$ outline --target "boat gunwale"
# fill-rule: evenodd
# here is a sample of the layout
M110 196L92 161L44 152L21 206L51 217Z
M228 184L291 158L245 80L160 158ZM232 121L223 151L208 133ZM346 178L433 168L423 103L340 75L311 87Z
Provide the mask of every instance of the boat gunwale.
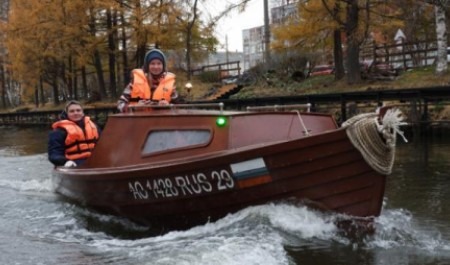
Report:
M146 111L142 111L123 113L116 113L108 115L108 117L125 118L141 117L154 116L154 117L165 116L214 116L214 115L231 117L234 116L257 115L277 114L287 115L285 114L295 115L299 115L322 116L331 117L331 114L312 112L307 112L291 110L292 111L283 111L279 110L275 111L253 111L231 110L227 110L219 111L221 110L199 109L164 109L160 110Z
M322 132L311 136L307 136L299 138L281 140L277 141L261 143L235 148L210 152L207 154L201 154L190 156L188 161L186 157L178 158L162 161L141 163L141 164L114 167L82 168L84 167L76 168L55 167L54 171L60 174L78 176L89 175L91 178L93 173L97 176L112 174L119 174L125 172L135 172L159 169L166 167L186 165L204 160L214 160L220 158L218 157L231 156L239 153L250 152L256 149L270 147L268 146L282 145L290 142L304 140L317 137L325 137L325 135L339 132L345 130L344 128L338 128L336 129ZM303 148L311 147L316 145L320 145L323 143L321 142L311 144L307 143Z

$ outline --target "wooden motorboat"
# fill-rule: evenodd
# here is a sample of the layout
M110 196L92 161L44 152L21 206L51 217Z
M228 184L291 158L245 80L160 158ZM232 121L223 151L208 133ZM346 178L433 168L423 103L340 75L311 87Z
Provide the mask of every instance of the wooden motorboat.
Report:
M224 111L221 104L219 109L201 109L210 105L173 105L166 107L137 107L131 112L110 116L92 156L79 168L56 167L53 176L56 192L68 198L98 210L126 217L138 222L168 229L181 229L216 220L246 207L275 201L292 200L311 203L324 209L357 217L379 216L381 210L386 178L392 168L394 145L377 132L370 141L354 137L365 128L363 122L372 128L377 115L365 116L345 124L344 128L339 128L331 115L295 111L275 107L271 109L255 107L246 111ZM383 148L370 148L375 142ZM369 148L364 148L366 142Z

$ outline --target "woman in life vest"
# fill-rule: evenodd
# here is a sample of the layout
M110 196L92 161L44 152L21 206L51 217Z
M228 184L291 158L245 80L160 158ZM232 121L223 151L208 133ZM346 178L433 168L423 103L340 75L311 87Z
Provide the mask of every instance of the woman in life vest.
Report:
M175 74L168 72L167 68L165 55L158 49L152 49L145 55L143 69L134 69L131 73L131 81L124 90L118 102L117 108L121 112L126 112L128 109L128 105L133 104L142 103L149 104L167 105L170 103L178 103L180 99L175 87Z
M56 166L74 167L82 164L91 154L100 135L100 130L96 124L87 116L84 115L83 109L80 103L76 101L71 101L66 104L65 110L61 116L61 120L55 122L52 126L53 130L49 133L48 150L48 160Z

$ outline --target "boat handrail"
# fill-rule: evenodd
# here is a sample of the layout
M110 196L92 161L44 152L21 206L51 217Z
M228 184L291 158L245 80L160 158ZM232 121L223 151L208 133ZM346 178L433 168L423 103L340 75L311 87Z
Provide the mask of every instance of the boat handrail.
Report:
M306 108L308 113L309 111L310 113L311 103L307 103L305 104L297 104L281 105L261 106L247 106L247 111L273 111L289 109L293 109Z
M180 109L201 108L209 108L207 107L218 108L222 113L224 109L224 105L223 101L218 103L203 103L183 104L172 104L172 103L167 105L149 104L141 104L129 106L130 109L149 109L147 108L156 109Z
M303 128L305 136L309 136L310 135L308 129L307 129L305 124L299 111L297 110L293 111L296 112L297 116L298 116L299 120L300 123Z

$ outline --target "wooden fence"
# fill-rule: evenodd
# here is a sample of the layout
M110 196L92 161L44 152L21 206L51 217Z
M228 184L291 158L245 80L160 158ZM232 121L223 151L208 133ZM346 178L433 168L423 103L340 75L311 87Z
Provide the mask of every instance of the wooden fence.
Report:
M361 61L373 61L374 64L382 63L387 64L396 69L401 69L405 70L407 69L432 65L436 62L437 50L436 41L424 41L420 42L403 42L396 44L389 44L378 45L374 43L362 46L360 57Z
M58 120L62 111L28 111L26 112L22 112L0 113L0 125L34 125L49 126L53 123ZM84 111L86 115L91 117L95 121L101 125L104 125L109 115L117 112L116 108L85 108Z
M232 61L228 62L209 65L202 66L201 68L191 70L193 75L198 75L205 72L210 72L217 71L219 76L217 77L221 80L230 76L233 72L237 71L237 75L240 76L241 70L240 65L240 61Z

